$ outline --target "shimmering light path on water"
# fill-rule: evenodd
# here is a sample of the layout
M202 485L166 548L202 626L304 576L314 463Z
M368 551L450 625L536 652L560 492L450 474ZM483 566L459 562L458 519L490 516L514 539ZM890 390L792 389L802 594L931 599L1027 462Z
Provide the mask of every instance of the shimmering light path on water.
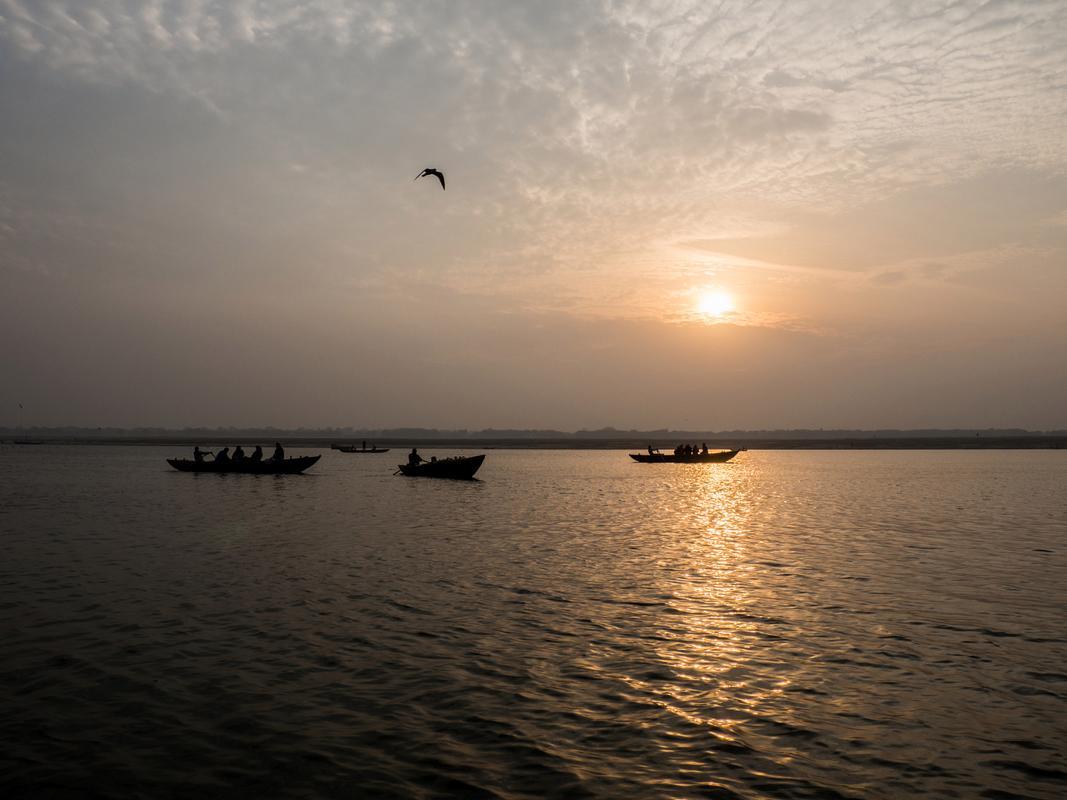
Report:
M0 740L0 795L102 796L631 797L1060 797L1067 793L1067 454L1060 452L748 452L726 465L637 465L618 452L490 451L477 484L393 478L394 457L328 453L307 477L188 475L165 469L174 448L0 447Z

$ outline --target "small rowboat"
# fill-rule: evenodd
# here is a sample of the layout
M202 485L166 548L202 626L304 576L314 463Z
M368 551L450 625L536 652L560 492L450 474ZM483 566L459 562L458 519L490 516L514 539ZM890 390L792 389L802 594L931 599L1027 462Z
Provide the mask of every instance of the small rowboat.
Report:
M346 453L367 454L377 454L389 452L390 448L379 448L375 447L369 448L362 447L357 447L353 445L331 445L331 449Z
M469 457L456 457L423 462L417 465L402 464L398 466L398 471L405 476L414 477L426 477L471 480L482 464L485 458L485 454Z
M682 455L677 455L673 453L637 454L629 454L632 459L641 463L720 463L728 461L739 453L739 449L723 451Z
M300 474L320 460L320 455L288 458L281 461L270 459L255 461L248 458L237 461L216 462L212 460L199 461L184 459L167 459L168 464L179 471L193 472L255 474Z

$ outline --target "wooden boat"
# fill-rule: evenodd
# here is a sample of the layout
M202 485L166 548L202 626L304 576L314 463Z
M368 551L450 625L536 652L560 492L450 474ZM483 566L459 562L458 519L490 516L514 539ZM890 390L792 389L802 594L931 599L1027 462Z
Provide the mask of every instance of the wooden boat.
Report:
M212 460L197 461L186 459L167 459L168 464L179 471L188 472L199 472L254 474L299 474L315 464L321 457L320 455L287 458L281 461L266 459L255 461L248 458L238 461L216 462Z
M741 449L684 455L677 455L673 453L635 454L629 454L632 459L641 463L720 463L728 461L739 453Z
M371 448L357 447L354 445L331 445L331 449L346 453L369 454L377 454L389 452L390 448L379 448L375 446Z
M426 461L418 465L398 464L398 472L408 477L426 477L471 480L482 464L485 458L485 454L469 457L458 457Z

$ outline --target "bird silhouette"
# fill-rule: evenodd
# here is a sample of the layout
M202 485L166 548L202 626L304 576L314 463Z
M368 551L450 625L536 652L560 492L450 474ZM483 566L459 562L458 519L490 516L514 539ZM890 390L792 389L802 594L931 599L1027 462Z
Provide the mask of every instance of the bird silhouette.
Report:
M445 190L445 178L442 172L435 168L425 168L420 174L416 176L414 180L417 180L422 177L431 175L437 177L441 184L442 189Z

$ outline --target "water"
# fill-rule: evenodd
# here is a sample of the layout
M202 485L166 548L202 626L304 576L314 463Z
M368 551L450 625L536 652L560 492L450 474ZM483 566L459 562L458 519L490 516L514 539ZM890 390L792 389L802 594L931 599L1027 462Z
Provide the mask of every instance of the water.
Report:
M490 451L477 484L392 477L398 452L374 456L329 453L304 477L190 475L168 470L162 460L174 447L0 447L0 795L9 796L544 797L1062 797L1067 791L1067 452L748 452L726 465L637 465L618 452Z

